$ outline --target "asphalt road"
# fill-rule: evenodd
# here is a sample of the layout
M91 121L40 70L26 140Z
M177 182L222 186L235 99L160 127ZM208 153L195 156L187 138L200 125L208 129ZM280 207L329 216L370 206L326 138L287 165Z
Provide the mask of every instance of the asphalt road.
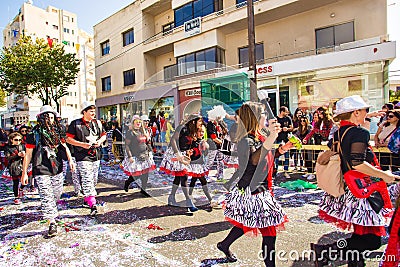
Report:
M143 197L137 189L132 189L127 193L121 189L125 177L116 170L107 172L103 167L102 178L97 186L99 214L94 218L88 217L89 209L82 207L82 198L68 197L72 192L72 186L66 186L63 200L60 204L60 223L57 236L50 239L45 236L49 226L40 219L40 203L37 195L28 194L22 205L14 205L10 185L4 179L0 181L0 266L187 266L265 266L259 256L261 247L261 237L253 237L243 236L232 245L231 249L239 260L235 263L226 263L221 252L216 249L216 243L222 240L231 229L231 225L224 220L223 210L200 205L207 203L200 186L195 189L194 195L196 204L201 208L198 212L190 213L183 207L171 207L165 204L170 188L170 177L157 173L151 176L149 192L154 197ZM286 225L286 229L278 233L276 249L278 253L277 266L314 266L310 259L309 242L327 243L345 237L346 234L323 222L317 216L318 204L322 191L313 189L296 192L277 186L274 191L277 198L287 213L290 221ZM211 181L210 187L215 199L220 199L224 192L221 181ZM367 262L367 266L379 266L373 257ZM335 262L334 266L346 266L345 262ZM179 189L178 200L183 201L183 196ZM292 179L300 178L300 174L292 174ZM281 181L277 179L274 185L279 185ZM384 250L383 245L378 252Z

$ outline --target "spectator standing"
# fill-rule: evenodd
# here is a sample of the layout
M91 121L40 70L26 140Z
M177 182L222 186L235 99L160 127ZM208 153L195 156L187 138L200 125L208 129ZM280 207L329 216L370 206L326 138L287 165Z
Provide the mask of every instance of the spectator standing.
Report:
M282 130L278 135L276 142L278 144L286 143L289 141L288 138L289 133L292 132L293 128L293 123L291 117L288 115L290 114L289 109L285 106L281 106L279 110L279 113L277 117L277 122L279 123ZM284 153L284 164L283 168L284 170L283 175L286 179L290 179L290 177L288 173L287 173L289 169L289 153L288 151ZM279 159L278 157L275 161L276 168L278 169L279 163Z

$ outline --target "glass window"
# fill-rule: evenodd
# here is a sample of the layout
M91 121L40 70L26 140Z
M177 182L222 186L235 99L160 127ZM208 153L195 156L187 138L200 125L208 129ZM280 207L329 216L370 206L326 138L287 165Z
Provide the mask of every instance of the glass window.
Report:
M123 33L123 46L126 46L134 42L134 33L133 29L131 29Z
M101 79L102 81L102 91L104 92L111 91L111 76L107 76L107 77Z
M351 22L349 23L342 24L334 27L335 45L338 45L344 43L351 42L355 40L354 35L354 26L353 22Z
M193 73L196 72L195 65L195 54L194 53L186 55L186 70L187 74Z
M206 69L211 69L215 68L216 64L216 48L211 48L206 50L205 51Z
M249 58L248 50L248 46L246 47L239 48L239 64L241 64L244 66L248 66ZM255 51L255 58L256 62L263 61L264 57L264 50L263 43L258 43L260 44L256 44Z
M198 72L203 71L206 69L205 54L205 52L204 51L200 51L196 53L196 69Z
M166 82L169 81L173 80L177 75L177 65L172 65L164 67L164 79Z
M182 56L177 59L178 69L178 75L180 76L186 74L186 73L185 56Z
M175 26L178 27L182 25L187 21L197 17L201 17L222 10L222 0L196 0L174 10L174 14Z
M134 84L135 84L135 69L131 69L123 72L124 82L124 86L128 86Z
M217 67L217 65L224 62L224 51L219 48L214 47L209 49L199 51L183 56L177 58L178 76L191 73L212 69Z
M315 30L316 40L316 49L331 47L342 44L342 43L351 42L355 40L354 31L354 22L349 22L342 24L328 27L320 29Z
M203 15L203 1L201 0L197 0L193 2L193 18L202 17Z
M108 39L107 41L106 41L102 43L101 44L102 56L106 55L110 53L110 43Z
M202 8L202 12L201 16L205 16L214 12L214 0L203 0L202 3L203 1Z

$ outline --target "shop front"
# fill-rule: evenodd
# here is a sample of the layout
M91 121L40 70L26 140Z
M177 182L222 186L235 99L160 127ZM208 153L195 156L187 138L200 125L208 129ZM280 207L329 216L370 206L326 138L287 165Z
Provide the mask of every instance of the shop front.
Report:
M179 92L180 103L179 106L179 113L182 118L186 115L198 113L201 111L201 89L199 88L191 88L193 89L181 90Z
M173 86L168 85L159 87L141 90L120 95L113 96L96 100L96 105L98 109L98 117L107 121L117 121L120 123L129 123L133 115L148 115L149 119L155 112L156 116L159 112L163 112L173 120L178 117L179 110L173 108L178 105L178 97L177 88Z

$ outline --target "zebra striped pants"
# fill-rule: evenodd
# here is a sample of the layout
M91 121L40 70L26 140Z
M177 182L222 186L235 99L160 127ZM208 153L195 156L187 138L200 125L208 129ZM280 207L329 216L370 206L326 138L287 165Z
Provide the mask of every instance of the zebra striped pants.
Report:
M48 175L39 175L34 177L37 183L40 197L41 201L41 208L44 220L54 220L58 215L57 202L60 198L63 191L63 182L64 178L63 173L52 176Z
M88 196L96 196L97 194L95 187L98 181L98 175L100 163L100 161L93 161L95 162L87 161L78 161L77 164L77 176L78 178L81 182L83 194L85 197Z
M69 161L64 161L63 159L63 170L64 178L65 180L67 175L67 171L71 171L71 177L74 188L74 192L77 197L81 191L82 193L82 187L81 182L77 174L77 171L73 172L69 169ZM76 160L75 157L72 157L72 161L76 164Z

